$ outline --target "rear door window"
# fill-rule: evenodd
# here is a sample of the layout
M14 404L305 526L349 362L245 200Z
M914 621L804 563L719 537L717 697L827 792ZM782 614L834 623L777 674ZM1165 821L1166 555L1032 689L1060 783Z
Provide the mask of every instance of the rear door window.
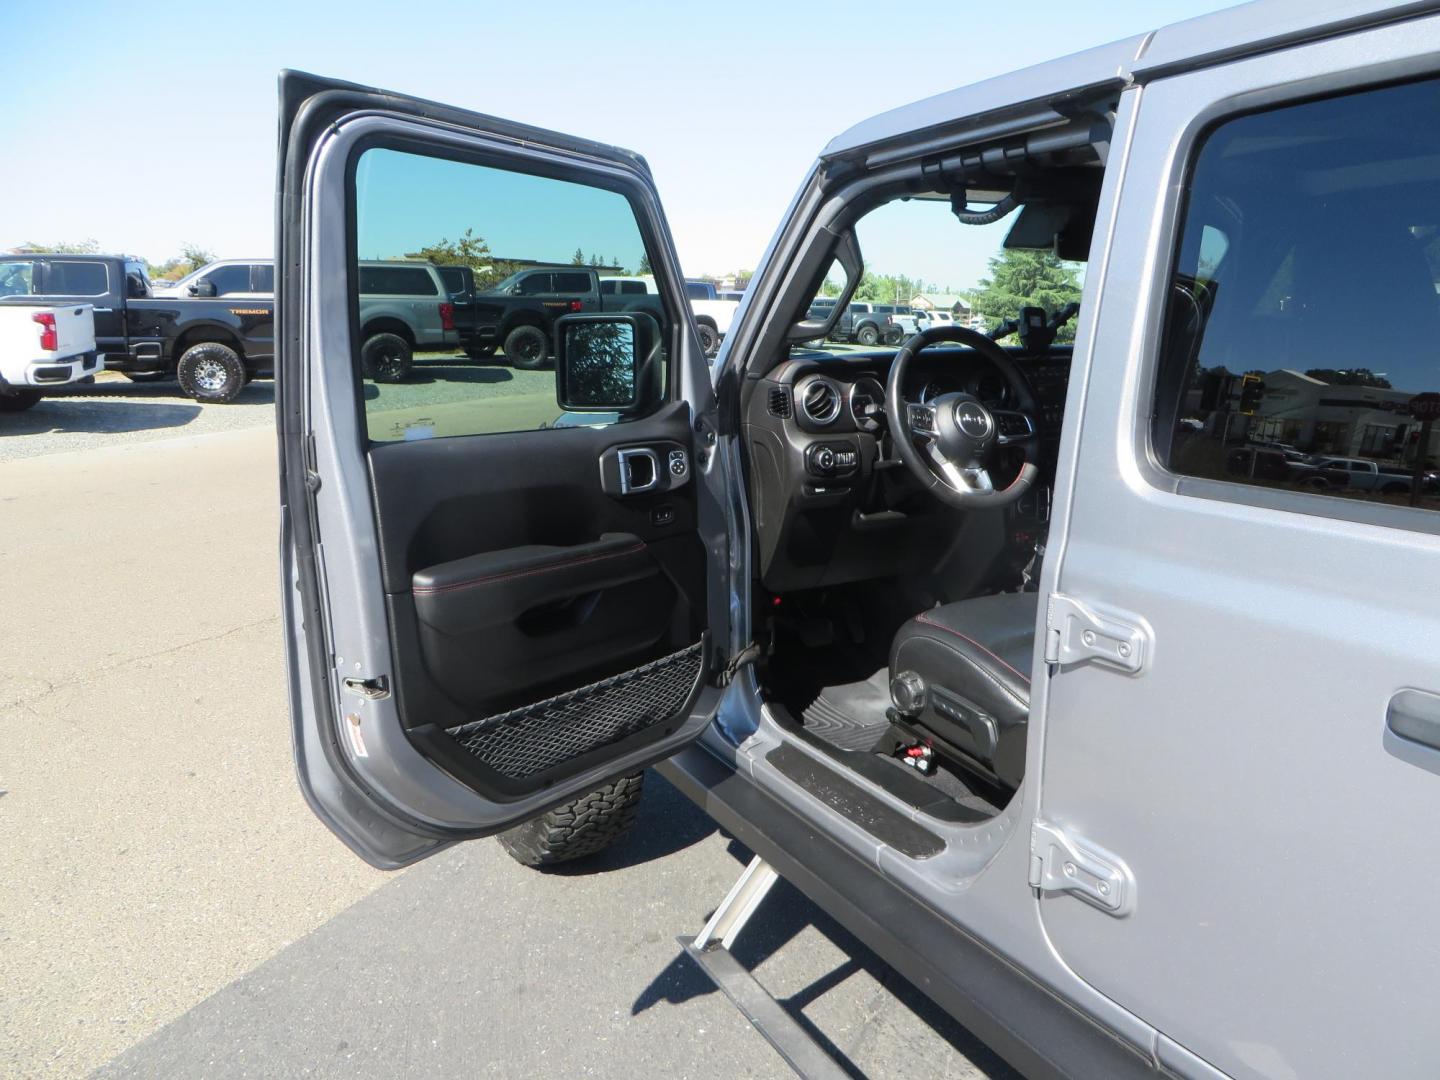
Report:
M58 262L49 264L44 287L48 294L60 296L102 296L108 292L108 275L105 263L84 261L80 262Z
M274 266L269 264L255 264L251 269L251 291L270 294L274 292Z
M1162 341L1151 430L1157 458L1172 472L1213 480L1319 493L1338 498L1440 509L1440 308L1440 90L1440 80L1375 89L1242 116L1220 123L1205 136L1194 159ZM1329 479L1303 459L1278 476L1252 474L1234 450L1263 444L1293 447L1332 475ZM1384 474L1379 484L1335 484L1332 473L1357 469Z

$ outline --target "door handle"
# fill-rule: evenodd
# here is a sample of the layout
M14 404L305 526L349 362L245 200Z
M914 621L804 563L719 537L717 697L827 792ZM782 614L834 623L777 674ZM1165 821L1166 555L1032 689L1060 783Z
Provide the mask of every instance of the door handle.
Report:
M1424 691L1406 688L1396 692L1390 700L1386 715L1387 727L1396 736L1422 745L1432 749L1440 750L1440 695Z

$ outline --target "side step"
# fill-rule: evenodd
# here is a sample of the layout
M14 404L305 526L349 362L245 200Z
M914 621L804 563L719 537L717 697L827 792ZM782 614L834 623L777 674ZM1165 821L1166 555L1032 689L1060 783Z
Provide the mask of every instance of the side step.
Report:
M848 1074L778 1002L738 960L729 949L778 878L776 871L759 857L755 856L697 937L683 936L676 939L685 951L797 1074L807 1080L847 1080Z

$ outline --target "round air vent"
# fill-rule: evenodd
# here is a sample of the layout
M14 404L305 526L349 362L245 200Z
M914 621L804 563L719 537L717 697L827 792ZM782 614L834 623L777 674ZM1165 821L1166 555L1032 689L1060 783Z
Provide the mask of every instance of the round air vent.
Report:
M841 390L835 382L822 376L815 376L803 382L798 389L796 395L800 414L816 426L825 426L835 421L841 412L843 400Z

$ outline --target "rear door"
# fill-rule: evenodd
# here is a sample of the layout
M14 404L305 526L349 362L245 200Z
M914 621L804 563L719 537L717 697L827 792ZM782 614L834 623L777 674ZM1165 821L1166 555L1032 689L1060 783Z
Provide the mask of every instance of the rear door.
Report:
M1057 502L1058 593L1051 601L1054 672L1046 693L1040 814L1072 844L1068 852L1050 833L1035 847L1042 922L1056 951L1076 974L1161 1031L1160 1061L1184 1076L1205 1072L1183 1049L1236 1077L1436 1076L1440 943L1432 931L1440 868L1430 854L1440 807L1440 499L1333 485L1317 491L1312 472L1248 467L1273 439L1319 456L1358 457L1368 437L1402 471L1433 468L1440 442L1415 399L1440 387L1440 20L1430 17L1154 81L1141 90L1093 336L1073 477ZM1256 374L1267 388L1259 402L1241 402L1241 376ZM1403 316L1356 321L1355 312L1384 309Z
M282 490L282 562L294 745L302 787L316 812L356 852L378 867L402 866L452 841L494 833L667 755L699 735L713 714L728 636L727 544L712 391L683 298L675 255L645 162L625 151L374 90L287 72L281 79L281 160L277 247L280 355L277 371ZM577 246L631 272L654 266L663 317L635 316L634 334L648 343L626 408L597 413L558 384L556 371L476 364L453 352L420 353L410 379L381 385L360 377L357 280L359 261L411 258L470 265L482 289L529 263L567 263Z

